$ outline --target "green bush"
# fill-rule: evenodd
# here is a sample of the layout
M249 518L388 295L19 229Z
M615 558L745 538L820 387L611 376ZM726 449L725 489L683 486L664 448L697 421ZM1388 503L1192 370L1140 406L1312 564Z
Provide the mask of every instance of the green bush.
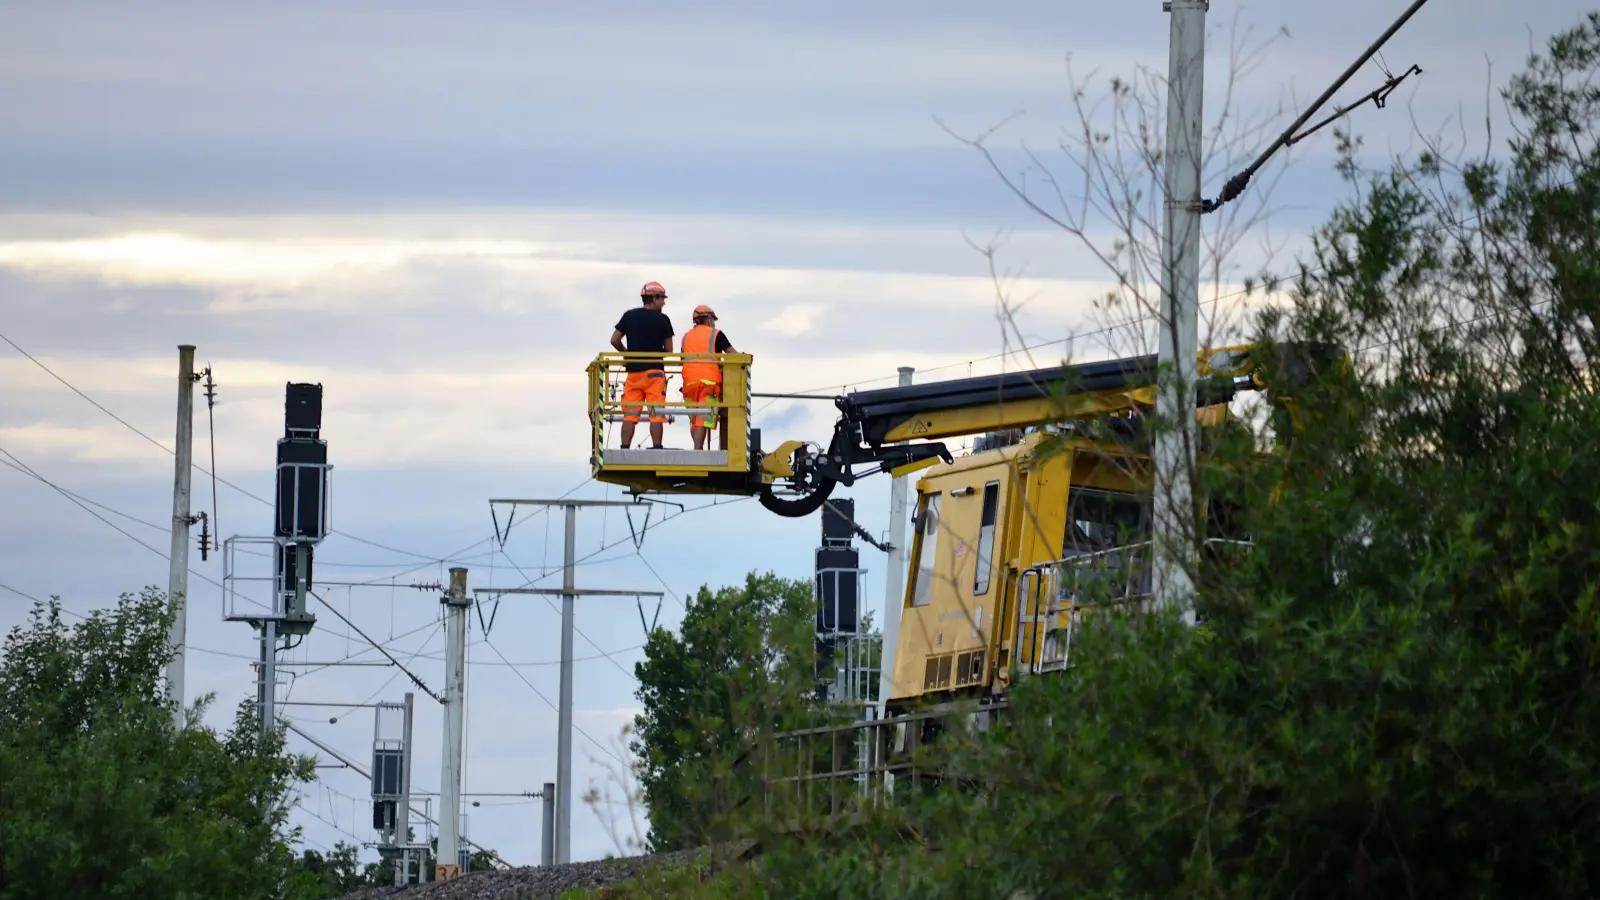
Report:
M286 826L293 786L313 778L313 759L283 754L281 733L262 736L252 704L239 707L232 729L221 735L199 724L174 728L174 707L162 694L162 674L170 653L165 643L171 611L163 594L148 589L139 597L123 596L115 609L99 611L73 628L62 622L59 601L35 606L28 628L13 628L0 652L0 900L100 900L104 898L317 897L316 876L297 868L290 844L299 834ZM190 708L188 722L197 723L209 697Z

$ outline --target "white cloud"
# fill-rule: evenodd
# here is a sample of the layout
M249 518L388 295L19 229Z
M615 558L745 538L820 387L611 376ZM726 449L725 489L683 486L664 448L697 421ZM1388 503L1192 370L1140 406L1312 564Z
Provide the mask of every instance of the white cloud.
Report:
M409 263L440 259L523 259L542 256L571 260L595 253L591 247L510 241L427 241L280 238L271 241L207 238L176 232L137 232L106 237L48 241L14 241L0 244L0 266L48 274L90 274L109 283L140 285L182 284L222 289L250 288L259 292L320 290L358 284L368 291L386 286L375 282ZM309 308L291 297L280 297L279 308ZM215 307L220 311L237 311L245 307L222 304Z
M171 359L136 341L115 352L64 353L84 332L69 302L86 312L109 299L131 321L167 322L182 309L186 318L160 327L197 344L222 385L215 415L218 459L236 461L260 457L279 435L284 382L305 380L325 384L325 429L336 465L365 468L430 463L454 465L584 463L587 430L585 369L645 275L669 285L669 310L682 330L690 303L712 301L739 349L754 354L758 391L791 391L872 381L889 384L902 364L924 371L966 358L981 358L969 369L944 369L945 378L1027 365L1023 358L990 359L1001 346L992 285L987 277L628 260L651 252L632 237L576 241L571 256L538 241L492 240L481 235L445 241L399 233L394 221L372 219L373 238L352 234L352 222L337 220L325 230L302 221L303 236L212 234L202 221L155 238L145 231L0 243L0 271L87 282L45 311L61 328L53 339L33 333L24 345L93 396L113 397L143 423L170 418ZM62 387L25 359L0 357L0 373L16 388L0 411L6 441L28 456L106 462L124 456L164 465L104 420L56 417ZM1020 331L1052 340L1091 325L1087 299L1108 289L1106 282L1031 278L1009 285L1028 305L1017 315ZM130 286L186 288L200 298L127 300L121 293ZM1067 348L1043 347L1034 364L1056 364ZM1073 348L1074 355L1096 354L1104 340ZM610 259L594 259L594 246L610 247ZM305 353L306 340L325 350ZM299 347L290 360L277 353Z
M802 302L785 306L759 325L760 331L794 337L815 332L816 321L828 312L830 307L812 303Z
M173 344L195 342L221 385L215 417L218 461L225 473L264 459L279 434L284 381L315 381L326 385L325 427L336 466L346 471L409 465L586 465L585 365L602 346L612 320L645 278L668 282L680 323L686 306L703 299L714 303L741 349L755 354L757 390L775 392L892 384L897 366L912 365L919 381L1027 366L1024 357L992 358L1001 345L988 278L940 274L936 266L958 239L939 229L852 227L845 242L829 223L781 223L656 216L642 222L587 214L537 213L227 218L0 216L0 246L1 304L25 311L6 331L48 365L164 442L169 441ZM4 441L23 458L60 464L122 462L128 472L158 473L171 459L103 417L25 359L0 356L0 376L11 388L0 408ZM1017 296L1031 298L1017 325L1028 338L1052 341L1090 324L1084 301L1106 289L1100 281L1033 278L1013 284ZM786 245L812 239L818 268L733 264L752 247ZM856 250L886 248L907 263L898 272L829 267L828 239ZM758 402L775 426L826 430L832 412L816 403L795 412ZM1055 364L1067 349L1055 344L1034 354L1033 365ZM1076 357L1104 352L1102 339L1071 348ZM697 253L686 252L685 232L706 237Z

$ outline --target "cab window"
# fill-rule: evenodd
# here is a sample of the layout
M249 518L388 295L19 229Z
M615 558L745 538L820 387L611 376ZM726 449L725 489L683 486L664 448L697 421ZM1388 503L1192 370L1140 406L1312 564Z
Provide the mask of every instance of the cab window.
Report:
M1149 498L1124 492L1089 488L1071 487L1068 496L1068 519L1063 547L1065 558L1100 552L1148 540L1150 527Z
M998 507L999 481L990 481L985 485L982 502L979 539L976 551L974 583L973 593L976 597L986 594L989 587L992 568L992 558Z
M939 525L940 494L930 494L923 497L917 517L917 525L912 565L913 579L910 606L917 607L930 605L934 579L934 565L937 558L937 548Z

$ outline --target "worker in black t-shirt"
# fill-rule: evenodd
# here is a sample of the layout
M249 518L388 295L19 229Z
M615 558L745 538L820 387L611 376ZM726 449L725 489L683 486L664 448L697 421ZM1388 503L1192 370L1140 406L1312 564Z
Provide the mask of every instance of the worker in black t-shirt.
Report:
M662 312L668 294L660 283L651 281L641 288L642 306L626 311L615 325L610 344L619 352L672 352L673 327L669 318ZM640 409L639 403L666 403L666 373L660 360L627 361L623 401L624 421L621 433L621 447L631 447ZM659 407L651 406L650 411L650 432L654 449L662 449L664 424L666 420Z

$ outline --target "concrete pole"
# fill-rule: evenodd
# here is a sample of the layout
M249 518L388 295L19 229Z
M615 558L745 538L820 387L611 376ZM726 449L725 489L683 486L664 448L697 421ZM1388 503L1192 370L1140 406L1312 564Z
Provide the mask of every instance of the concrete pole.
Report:
M276 677L275 664L278 636L275 619L267 619L262 622L262 662L261 666L262 678L260 693L260 718L263 735L268 734L276 727L275 694L275 681Z
M551 783L544 783L542 792L543 820L543 827L541 843L541 866L548 867L552 865L554 853L555 815L555 785Z
M1181 604L1186 619L1193 619L1188 603L1192 590L1189 562L1194 525L1192 476L1196 459L1194 393L1197 353L1197 317L1201 205L1200 189L1203 91L1207 0L1169 0L1163 4L1170 15L1169 90L1166 115L1165 184L1166 207L1160 316L1159 361L1164 378L1157 395L1156 414L1163 427L1155 440L1154 547L1153 594L1157 605Z
M901 610L904 603L906 568L905 538L907 519L908 476L893 478L891 486L889 548L886 564L885 600L880 661L879 708L881 712L893 693L893 671ZM899 387L906 387L912 384L914 369L910 367L899 367Z
M413 746L414 693L408 691L404 696L402 783L401 787L402 797L398 806L396 827L397 839L403 845L409 845L411 784ZM400 852L395 884L400 887L405 884L410 870L410 850L406 848Z
M462 759L464 750L463 719L466 636L468 612L471 602L466 590L467 568L455 567L450 569L449 593L444 602L447 607L446 638L445 726L443 730L443 743L441 785L440 831L436 864L455 866L459 864L461 812Z
M174 653L166 668L167 697L178 704L174 719L178 727L184 727L187 586L192 456L194 365L194 345L179 345L178 390L175 453L175 475L169 573L169 600L176 602L175 617L169 629L168 643Z
M575 545L576 505L566 505L561 623L560 673L558 715L558 764L556 796L555 863L562 864L570 863L571 787L572 783L573 647L575 604Z

